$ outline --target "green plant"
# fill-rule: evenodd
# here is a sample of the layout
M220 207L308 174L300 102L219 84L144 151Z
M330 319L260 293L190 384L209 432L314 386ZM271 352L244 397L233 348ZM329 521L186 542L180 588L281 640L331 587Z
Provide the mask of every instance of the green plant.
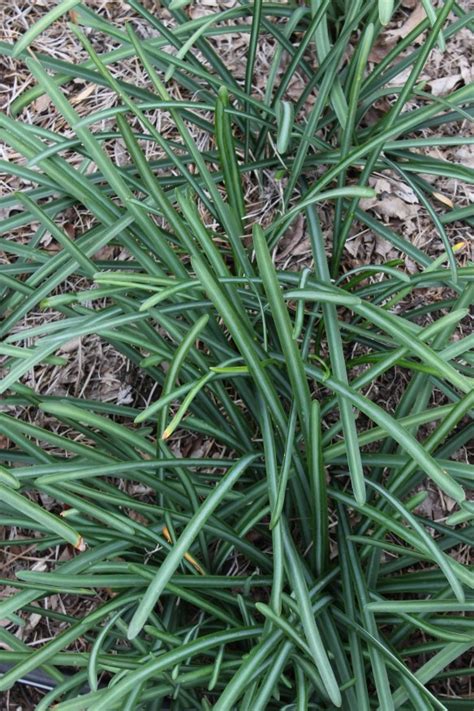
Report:
M420 75L434 46L473 22L453 0L445 1L368 71L370 51L392 13L392 3L324 0L304 6L256 2L190 21L179 2L166 3L176 24L173 32L136 0L130 6L159 33L140 41L131 26L124 32L76 2L63 2L13 46L0 43L0 52L24 58L36 82L0 117L1 139L26 160L2 165L10 174L33 183L32 189L2 197L0 207L21 209L1 221L2 234L31 223L36 227L29 244L3 239L0 247L15 258L0 267L2 352L6 357L0 429L14 445L1 451L0 486L3 525L27 530L20 544L44 551L73 544L78 553L47 571L21 570L12 583L19 591L0 602L0 616L19 625L19 615L33 612L63 625L59 634L41 646L26 647L9 627L0 627L0 661L13 664L0 680L2 690L41 666L57 684L36 707L79 710L158 708L165 697L176 708L469 708L470 700L445 700L429 685L451 675L467 677L469 664L443 672L472 647L473 572L455 553L472 542L474 506L466 499L474 469L455 457L472 435L472 336L452 338L472 302L474 267L460 266L445 228L456 219L472 225L472 208L435 209L428 174L473 183L473 171L415 150L474 142L464 135L422 137L424 130L472 119L474 100L473 86L464 86L441 100L421 91ZM78 397L45 395L21 382L24 375L40 364L63 367L62 345L93 333L120 352L157 387L152 403L141 409ZM437 260L371 215L359 201L373 195L370 178L389 170L416 192L446 250ZM385 239L417 266L411 274L402 261L362 265L348 275L343 263L344 247L356 223ZM27 51L39 33L74 5L73 31L90 57L77 65ZM277 269L271 257L284 234L302 216L309 236L313 266L300 272ZM263 229L249 217L246 186L271 174L282 183L282 207ZM115 91L118 105L81 118L62 89L77 77ZM228 32L249 36L244 82L236 81L217 53L212 39ZM73 132L72 138L14 118L44 93ZM419 511L429 483L453 500L454 511L446 523L434 522ZM263 98L251 93L261 37L271 37L276 51ZM87 610L82 617L51 611L40 602L59 591L81 597ZM94 224L73 240L59 222L70 206L86 207ZM210 457L177 456L169 441L177 431L209 444ZM115 78L110 68L133 56L149 77L148 89ZM369 390L389 375L400 378L398 404L391 414ZM99 56L80 26L111 35L121 46ZM175 130L171 138L159 132L147 114L153 108L167 112ZM118 166L111 158L106 142L120 140L127 150L127 164ZM443 286L447 296L419 307L412 295ZM40 306L56 317L31 328L22 320ZM391 107L372 120L364 120L370 107L387 96ZM297 71L306 84L297 100L286 93ZM322 210L334 209L329 239L321 227ZM39 241L48 232L61 249L45 253ZM104 246L118 247L127 259L103 259ZM19 413L46 413L47 423L34 425ZM159 147L162 158L146 160L144 141ZM175 100L167 82L172 79L189 98ZM387 84L407 67L410 75L402 86ZM202 152L194 136L208 134L210 149ZM105 117L114 121L108 130L92 130ZM71 290L66 284L80 278L81 287ZM425 31L427 37L417 49L413 43ZM61 155L72 150L81 163ZM415 672L409 659L423 660Z

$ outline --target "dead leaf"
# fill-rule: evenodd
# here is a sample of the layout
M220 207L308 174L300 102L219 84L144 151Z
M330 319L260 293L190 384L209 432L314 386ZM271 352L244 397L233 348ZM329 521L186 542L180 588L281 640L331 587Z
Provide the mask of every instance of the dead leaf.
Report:
M420 2L413 10L405 22L399 28L387 31L387 34L394 38L404 38L425 19L426 15L423 5ZM422 41L421 35L414 42L420 44Z
M374 180L370 180L370 185L375 191L379 195L386 193L392 193L392 187L390 181L385 178L381 177Z
M345 249L351 256L355 258L358 256L361 245L363 239L363 235L358 235L353 238L348 239L345 244Z
M41 113L47 109L51 105L51 100L49 96L44 94L34 101L33 104L34 112Z
M128 404L133 403L133 389L131 385L125 385L119 389L116 400L117 405Z
M409 220L414 218L417 213L417 208L413 205L406 203L400 198L393 194L380 198L371 198L362 200L361 205L362 209L372 209L383 216L389 218L397 218L403 220Z
M406 203L413 204L419 203L418 197L412 188L404 183L398 183L394 188L394 193L399 197Z
M419 203L418 197L412 188L405 183L399 181L398 177L394 177L390 180L383 176L370 179L369 184L376 191L378 198L375 203L372 199L371 205L372 207L376 205L379 199L388 197L392 195L401 199L404 203L413 204Z
M28 618L28 630L30 631L34 629L40 622L43 619L41 614L37 613L31 613Z
M386 260L389 254L393 248L392 244L388 241L377 235L376 237L375 252Z
M73 105L76 105L89 97L96 90L97 86L96 84L89 84L81 91L75 96L70 99L70 103Z
M60 347L59 352L64 353L69 353L75 351L79 348L81 342L81 338L80 337L76 337L65 343Z
M450 93L461 80L462 79L461 74L449 75L451 76L442 77L429 81L428 85L431 89L431 93L435 96L442 96Z
M68 236L72 239L74 239L76 235L76 229L73 223L68 222L64 224L64 229Z
M408 80L411 73L411 67L407 67L400 72L400 73L395 76L388 82L387 81L387 86L394 86L398 87L404 85Z
M459 58L459 70L462 78L465 85L471 84L474 80L474 66L470 60L466 56L462 55Z
M300 215L285 234L280 242L281 251L278 255L278 261L285 259L288 255L293 253L299 243L300 243L304 236L304 226L305 222L303 217Z
M468 144L460 148L455 152L455 156L459 163L466 167L474 168L474 145Z
M405 268L410 274L414 274L418 273L418 264L408 257L405 257Z
M368 61L376 64L383 60L385 57L391 50L395 44L395 38L390 38L385 35L379 35L379 38L376 42L372 47L370 52L368 56Z
M305 238L297 245L292 253L294 255L300 255L308 253L311 251L311 244L309 238Z
M443 204L449 207L449 208L453 208L454 206L452 200L448 197L442 194L437 192L433 192L432 194L434 198Z

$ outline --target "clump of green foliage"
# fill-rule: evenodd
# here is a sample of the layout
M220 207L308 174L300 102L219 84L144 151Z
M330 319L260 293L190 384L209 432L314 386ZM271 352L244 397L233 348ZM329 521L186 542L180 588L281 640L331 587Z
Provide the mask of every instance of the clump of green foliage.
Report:
M271 709L470 708L473 699L448 700L436 692L447 676L466 677L471 671L460 661L473 644L474 572L456 553L472 541L474 506L467 499L474 468L455 457L473 434L467 419L474 408L472 336L452 338L472 302L474 268L460 265L445 228L456 219L472 226L472 209L435 205L428 174L473 183L473 171L426 154L426 149L473 142L459 131L442 136L444 125L459 126L474 115L474 88L465 85L441 100L424 91L419 79L432 50L474 22L453 0L426 6L428 16L374 66L368 61L370 51L394 11L393 3L370 0L313 0L307 5L253 2L190 21L181 1L165 2L175 23L172 30L137 0L128 3L156 31L150 39L139 38L131 25L124 32L76 1L65 0L13 45L0 44L0 51L26 61L35 82L0 119L1 139L25 159L2 167L33 186L0 199L0 207L16 209L1 222L1 249L12 257L0 266L1 353L6 357L0 430L14 445L1 451L0 485L2 525L27 531L17 544L43 551L73 545L77 554L42 571L18 570L15 594L1 600L0 661L11 665L0 680L1 691L41 667L55 683L36 708L62 711L130 709ZM21 379L38 364L62 365L61 346L93 333L125 356L155 387L153 400L146 409L37 392ZM373 195L368 179L388 169L413 190L446 248L436 260L362 208L360 198ZM362 265L344 279L344 246L356 223L386 240L417 266L408 274L402 261ZM77 65L33 52L36 35L74 6L72 27L90 57ZM297 218L304 218L314 265L300 272L276 270L271 254ZM272 171L283 187L282 207L265 228L252 224L244 187ZM63 90L75 78L113 89L117 105L80 117ZM237 82L218 54L212 38L228 33L249 36L245 79ZM45 93L73 133L71 138L16 118L23 108ZM14 635L22 615L34 612L59 627L57 637L29 648ZM450 519L436 523L419 512L429 483L453 501ZM252 92L261 37L272 38L275 50L263 97ZM178 457L169 442L175 432L197 435L212 447L209 457ZM73 205L88 209L94 225L73 239L61 225L61 215ZM85 599L82 617L52 611L43 601L60 591ZM150 79L147 90L116 78L113 68L133 56ZM400 394L394 413L370 396L372 386L393 374ZM83 27L112 36L119 44L113 51L98 55ZM162 135L148 116L158 108L171 118L176 136ZM129 161L116 165L105 146L116 139L124 143ZM433 286L446 288L445 300L420 303L413 297ZM30 243L7 239L12 229L36 224ZM369 108L384 96L391 106L379 119L365 120ZM322 236L320 210L334 209L333 234ZM305 82L299 100L289 100L287 90L297 71ZM56 316L31 327L25 318L40 307ZM128 259L106 261L103 247L116 245ZM155 143L164 158L147 161L143 142ZM39 410L61 429L31 424ZM45 253L40 239L49 232L59 250ZM194 136L208 133L210 150L200 150ZM172 98L171 81L193 100ZM408 68L409 78L399 87L391 80ZM114 120L108 131L94 129L105 117ZM87 285L74 292L65 286L75 278Z

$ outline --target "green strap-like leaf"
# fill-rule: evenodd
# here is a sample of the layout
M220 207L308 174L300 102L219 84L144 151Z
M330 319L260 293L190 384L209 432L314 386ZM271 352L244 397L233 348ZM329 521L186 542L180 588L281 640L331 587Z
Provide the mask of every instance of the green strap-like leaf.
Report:
M223 478L219 484L206 500L199 510L191 519L169 553L153 581L148 588L129 625L128 632L129 639L134 639L142 629L160 596L167 584L204 524L225 497L227 493L234 485L242 473L255 460L255 455L247 455L235 464Z

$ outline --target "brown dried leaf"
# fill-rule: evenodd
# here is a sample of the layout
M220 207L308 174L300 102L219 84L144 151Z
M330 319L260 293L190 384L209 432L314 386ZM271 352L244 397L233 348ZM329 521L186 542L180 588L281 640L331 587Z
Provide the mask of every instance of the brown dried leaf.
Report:
M413 204L419 203L418 197L412 188L404 183L397 183L394 189L394 193L399 197L406 203Z
M385 57L391 50L395 43L395 40L388 37L384 35L380 35L379 39L376 42L371 49L368 57L368 61L376 64L383 60Z
M70 353L75 351L79 348L81 343L81 339L80 337L76 337L65 343L60 347L59 351L62 353Z
M445 195L442 194L437 192L433 192L433 197L440 202L450 208L451 208L455 207L451 199Z
M285 259L288 255L293 253L296 247L304 237L304 218L300 215L287 231L280 242L281 251L278 255L278 261Z
M375 252L385 260L387 259L389 254L392 252L393 248L392 244L383 238L382 238L377 235L376 238L375 248Z
M39 97L33 103L33 108L35 112L41 113L47 109L48 109L51 103L51 100L49 96L44 94Z
M387 34L394 38L404 38L425 19L426 15L425 11L421 3L418 3L412 12L402 26L396 29L388 30ZM416 43L421 43L422 40L420 36L416 39Z
M474 169L474 145L468 144L458 149L455 153L455 157L459 163L460 163L464 166Z
M75 106L93 94L97 87L97 84L89 84L81 91L77 95L70 99L70 103Z
M387 218L397 218L403 220L413 219L417 213L417 209L414 205L406 203L400 198L393 194L391 194L385 197L365 199L361 201L361 207L364 209L372 209Z
M445 95L451 92L462 79L461 74L458 73L453 75L442 77L429 81L428 85L431 89L431 93L435 96L440 96Z
M351 256L355 258L358 256L361 245L363 239L363 235L357 235L356 237L347 240L345 244L345 249Z

